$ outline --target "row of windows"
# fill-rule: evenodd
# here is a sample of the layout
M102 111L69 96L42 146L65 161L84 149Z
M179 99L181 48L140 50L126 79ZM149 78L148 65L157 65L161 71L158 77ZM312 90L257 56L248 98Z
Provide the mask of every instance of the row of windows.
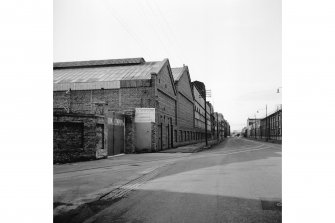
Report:
M195 105L194 106L194 110L203 116L204 116L205 112L204 109L199 110L201 109ZM211 113L209 109L207 109L206 113L207 111L207 116L209 117Z
M195 140L205 139L205 133L195 132L189 131L185 131L179 130L179 135L177 130L174 130L174 136L175 142L184 142L188 141Z

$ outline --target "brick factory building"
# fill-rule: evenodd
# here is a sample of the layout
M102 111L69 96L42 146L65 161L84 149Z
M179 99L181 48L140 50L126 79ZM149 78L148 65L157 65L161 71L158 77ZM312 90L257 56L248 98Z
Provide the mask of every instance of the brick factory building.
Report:
M224 139L224 119L222 114L217 112L214 112L215 124L215 139L216 137L219 141L223 141Z
M195 128L196 140L201 140L201 141L205 139L205 99L202 93L201 94L201 90L198 89L198 85L196 85L193 81L192 84L192 88L194 96L194 124Z
M121 153L154 152L182 145L194 143L205 140L205 114L204 110L205 102L203 95L204 84L197 81L191 84L190 74L187 66L171 69L169 60L165 59L161 61L147 62L142 58L131 58L129 59L121 59L69 62L54 63L53 69L54 77L53 101L54 111L54 162L67 162L103 158ZM214 109L212 105L208 104L207 118L208 132L209 138L214 128L211 124L213 120Z
M145 62L143 58L135 58L133 59L127 59L107 60L74 62L54 63L54 112L59 116L68 114L89 115L101 115L105 117L104 126L104 144L105 156L114 155L118 153L151 152L173 147L173 135L171 134L176 124L176 91L170 65L168 59L162 61L150 62ZM116 126L124 126L124 138L126 141L122 148L115 152L113 138ZM88 157L88 150L78 147L76 152L74 148L71 151L79 156ZM66 125L71 121L57 121L55 117L55 126ZM59 148L58 153L54 155L56 159L61 152L62 148ZM68 154L68 150L63 149L64 154ZM97 155L90 158L99 158ZM92 148L91 147L89 153L92 154ZM94 143L90 145L94 148ZM87 140L82 137L83 141Z
M189 71L187 66L176 68L172 68L172 71L177 91L177 124L178 128L175 131L175 145L178 146L189 144L196 141L194 129L194 97L191 85L191 81Z

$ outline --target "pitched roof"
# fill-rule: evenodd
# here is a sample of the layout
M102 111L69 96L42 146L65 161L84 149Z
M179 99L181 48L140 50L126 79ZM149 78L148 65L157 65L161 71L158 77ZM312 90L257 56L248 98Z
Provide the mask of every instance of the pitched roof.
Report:
M179 67L177 68L171 68L172 74L175 82L179 81L179 80L182 75L185 68L186 67Z
M70 88L74 90L84 90L105 88L108 89L120 87L120 81L125 80L144 80L151 79L151 73L153 72L158 73L165 61L143 62L129 65L128 60L120 59L124 62L116 63L117 60L109 60L89 62L85 61L77 62L55 63L57 68L53 72L54 91L61 90L67 90Z
M110 66L133 65L138 64L145 63L145 62L144 58L126 58L124 59L116 59L98 60L82 61L62 62L57 62L53 64L53 68L56 69L61 69L79 67L84 67L103 66Z

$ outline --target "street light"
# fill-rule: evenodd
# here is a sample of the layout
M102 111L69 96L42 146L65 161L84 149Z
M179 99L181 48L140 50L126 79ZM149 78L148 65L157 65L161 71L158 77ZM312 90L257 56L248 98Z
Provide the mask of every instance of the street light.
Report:
M277 93L281 93L280 90L282 87L278 87L277 89Z
M256 134L256 130L257 126L256 122L257 123L256 117L256 113L259 113L258 109L257 112L254 114L255 118L255 123L254 121L255 127L255 139L257 139Z

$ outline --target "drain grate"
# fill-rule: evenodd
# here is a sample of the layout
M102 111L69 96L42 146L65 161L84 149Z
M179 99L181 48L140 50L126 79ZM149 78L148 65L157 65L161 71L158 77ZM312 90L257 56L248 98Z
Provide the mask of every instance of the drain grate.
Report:
M262 208L264 210L269 210L282 211L282 203L281 201L265 200L261 200Z

